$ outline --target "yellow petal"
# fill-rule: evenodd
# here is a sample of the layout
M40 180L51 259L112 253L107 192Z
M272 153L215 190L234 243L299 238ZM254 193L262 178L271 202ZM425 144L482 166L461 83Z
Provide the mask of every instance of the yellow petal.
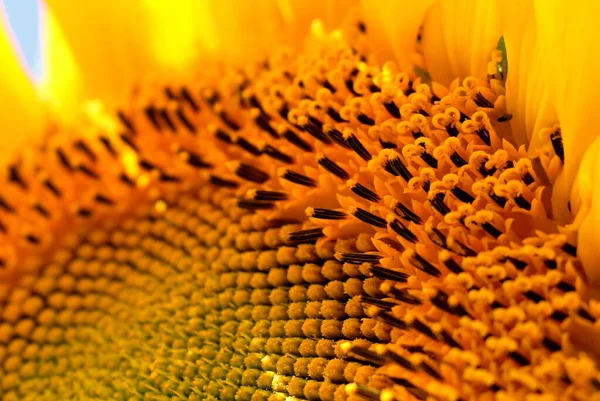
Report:
M53 118L60 118L63 122L77 115L82 97L81 91L83 83L81 73L61 28L53 12L47 9L44 15L42 55L44 69L37 85L39 95L52 111Z
M536 152L543 146L548 146L550 138L542 138L536 134L543 128L550 127L556 122L556 117L549 101L547 82L544 72L547 63L540 54L537 36L537 32L533 1L505 0L498 0L499 14L501 18L503 36L505 41L508 64L508 72L506 82L506 100L508 113L512 114L511 126L513 133L513 137L518 145L527 145L531 142L530 151Z
M583 264L585 272L590 283L596 286L600 284L600 230L597 228L600 227L600 160L598 156L600 155L600 138L596 138L586 152L579 167L579 171L576 178L572 197L573 208L578 210L577 216L574 225L579 228L578 233L578 255Z
M140 0L119 1L115 0L97 1L77 1L47 0L49 8L58 21L66 39L84 78L82 82L82 93L85 98L99 98L109 104L122 103L130 91L132 85L152 67L154 67L150 40L149 19ZM173 37L174 44L178 38Z
M403 1L393 0L363 0L362 5L373 50L380 59L379 61L384 62L395 58L401 70L406 70L412 67L414 60L419 29L427 10L436 0Z
M23 64L16 53L11 39L4 9L0 2L0 59L2 63L2 68L0 72L0 86L2 90L2 96L0 96L0 125L2 129L0 133L0 165L5 164L19 147L36 139L42 134L43 118L42 108L35 90L28 76L23 68Z
M584 8L562 0L535 0L535 7L541 56L545 63L544 69L548 72L547 84L550 96L550 100L556 111L561 127L565 158L564 167L554 186L553 201L555 215L560 222L568 221L570 214L567 209L568 197L580 163L585 152L598 135L597 120L600 113L600 104L597 97L600 84L600 77L597 72L600 67L600 43L597 39L600 35L600 26L597 20L600 10L600 3L587 1Z
M422 45L425 61L425 66L433 80L447 85L455 78L463 78L470 76L485 78L487 74L487 68L492 52L496 47L501 34L500 25L497 11L496 0L439 0L430 7L423 22Z

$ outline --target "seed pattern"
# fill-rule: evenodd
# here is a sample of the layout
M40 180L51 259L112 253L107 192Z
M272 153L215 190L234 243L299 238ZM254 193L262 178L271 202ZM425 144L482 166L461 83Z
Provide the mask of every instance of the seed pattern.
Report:
M446 87L428 83L388 62L380 67L369 53L363 22L351 17L343 30L314 44L314 48L296 57L285 51L244 70L212 71L182 88L155 88L113 116L94 114L85 135L56 134L8 167L0 203L0 231L8 241L0 249L4 282L0 288L0 385L6 400L93 398L127 400L219 399L230 400L513 400L591 399L600 385L592 344L586 342L600 314L598 303L585 297L573 232L552 222L545 196L564 158L559 126L547 129L554 151L534 160L510 144L502 78L497 72L498 54L494 53L487 81L470 77Z

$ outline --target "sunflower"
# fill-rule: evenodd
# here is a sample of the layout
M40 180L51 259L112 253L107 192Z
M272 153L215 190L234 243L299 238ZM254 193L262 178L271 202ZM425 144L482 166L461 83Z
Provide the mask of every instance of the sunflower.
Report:
M214 2L179 1L75 2L51 0L44 3L44 73L32 80L15 53L6 20L0 38L3 95L0 209L0 399L5 400L229 400L233 401L436 400L520 400L529 401L600 400L599 341L597 202L594 184L600 170L594 157L600 150L595 129L598 43L593 39L599 4L574 5L563 1L451 0L345 2L242 1Z

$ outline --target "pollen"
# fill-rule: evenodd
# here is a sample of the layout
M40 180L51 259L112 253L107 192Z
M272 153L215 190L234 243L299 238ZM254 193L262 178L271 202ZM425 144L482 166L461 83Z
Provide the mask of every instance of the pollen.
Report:
M319 20L311 27L319 45L297 55L285 50L240 70L207 65L206 72L183 86L153 84L113 115L95 109L96 119L81 123L81 136L64 129L15 159L3 172L0 198L0 394L3 400L306 400L594 400L600 387L595 338L599 329L600 307L587 297L573 230L555 223L545 199L564 155L559 126L545 129L554 149L534 160L503 137L508 128L503 85L506 66L499 51L492 53L487 80L473 78L457 79L448 87L425 81L412 71L400 71L393 62L377 65L364 35L368 27L354 16L340 30L328 35Z

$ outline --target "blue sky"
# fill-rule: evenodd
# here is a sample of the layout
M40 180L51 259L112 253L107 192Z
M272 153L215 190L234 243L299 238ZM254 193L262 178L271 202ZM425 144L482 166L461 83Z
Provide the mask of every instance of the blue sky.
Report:
M41 51L41 21L40 17L44 11L43 8L42 0L0 0L0 3L3 5L7 15L10 27L19 44L24 60L35 79L41 77L43 70Z

